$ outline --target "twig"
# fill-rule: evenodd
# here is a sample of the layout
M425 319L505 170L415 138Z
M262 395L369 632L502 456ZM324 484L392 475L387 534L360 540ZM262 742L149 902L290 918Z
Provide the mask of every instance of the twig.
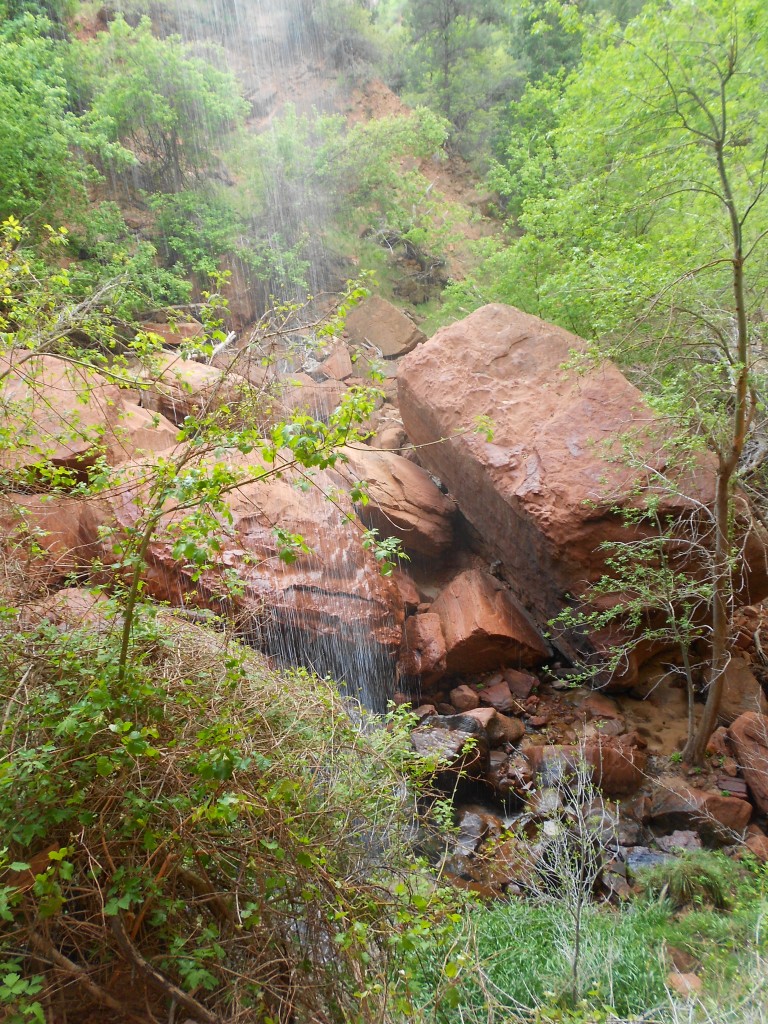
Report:
M219 1018L213 1015L192 996L185 992L168 979L163 974L144 959L128 937L120 918L116 916L110 919L111 928L121 949L130 961L150 985L181 1006L191 1015L195 1021L204 1024L220 1024Z
M30 945L49 961L75 979L88 993L92 998L100 1004L108 1007L124 1017L139 1024L146 1024L145 1018L137 1015L126 1009L124 1005L90 978L85 969L70 960L53 947L50 941L31 929L29 935Z

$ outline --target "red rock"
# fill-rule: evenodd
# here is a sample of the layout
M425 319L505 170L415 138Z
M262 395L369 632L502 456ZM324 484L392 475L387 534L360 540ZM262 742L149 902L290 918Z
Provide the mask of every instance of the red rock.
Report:
M435 761L436 769L436 784L452 789L459 774L472 778L481 778L488 771L489 757L487 738L483 726L466 715L438 716L426 720L411 733L411 741L416 752Z
M241 376L190 360L182 359L174 353L160 353L153 357L153 369L141 371L141 378L146 388L142 393L142 406L146 409L163 414L174 424L181 425L187 416L203 416L213 412L222 405L232 408L255 393L251 385Z
M45 621L65 630L77 629L85 627L97 630L104 629L110 621L105 612L106 598L103 594L82 588L64 588L40 600L24 606L20 613L20 625L26 629Z
M653 824L667 831L692 829L699 832L705 840L718 842L731 841L742 836L751 815L751 806L746 802L736 797L724 797L718 792L696 789L687 785L681 780L674 780L665 786L656 788L652 795L648 818Z
M402 450L409 446L407 435L401 423L391 422L383 424L378 428L374 437L370 439L369 444L374 448L384 450L394 451L406 457L406 453Z
M178 445L177 439L179 434L177 427L163 415L125 402L120 412L117 421L110 431L108 460L112 465L154 454L164 453L167 457Z
M336 464L335 470L349 486L363 481L367 483L368 504L359 506L358 514L366 525L376 528L383 537L394 536L400 538L406 551L432 558L440 557L452 546L455 504L439 490L426 471L397 454L370 448L346 448L341 451L342 458Z
M548 725L550 720L550 716L546 714L542 715L537 715L531 716L528 720L530 725L534 728L542 728Z
M0 536L17 558L24 557L29 581L52 587L97 559L102 554L98 538L99 527L108 521L108 510L102 500L85 500L59 496L33 495L8 495L4 497L0 518Z
M450 696L451 702L458 712L463 712L473 710L479 707L480 699L476 691L466 685L461 685L450 691Z
M413 615L406 619L400 660L401 670L406 676L420 677L423 686L427 687L436 682L446 674L446 650L440 619L437 615L430 613Z
M432 704L423 704L414 709L413 713L418 720L421 721L437 714L437 708Z
M213 565L201 571L174 555L174 531L185 512L175 510L170 500L148 545L144 578L147 594L173 604L199 603L234 615L242 632L254 641L301 662L310 657L326 670L367 686L374 677L391 680L402 635L403 608L399 593L391 578L382 576L373 554L362 547L359 529L349 520L351 509L340 500L332 504L322 495L332 487L332 480L321 472L313 477L318 486L303 490L294 486L296 477L287 465L282 477L252 478L262 467L254 466L236 452L227 461L232 472L242 473L245 482L226 493L226 503L232 521L221 528ZM126 466L122 485L104 495L110 515L100 521L114 523L117 534L96 539L98 523L89 523L86 548L77 554L97 553L106 569L122 560L117 544L123 532L142 523L147 500L146 465ZM274 532L274 525L303 538L309 551L295 550L292 563L281 558L281 542ZM240 587L233 593L227 585L226 574L237 573ZM226 458L221 454L215 464L223 467ZM78 547L68 536L64 539L67 546ZM48 528L56 535L57 525Z
M729 735L735 755L756 806L764 813L768 812L768 716L753 712L749 712L742 715L730 726Z
M512 695L522 701L527 699L535 688L539 685L539 680L535 676L525 673L516 671L512 669L504 669L503 675Z
M353 372L353 366L349 352L344 343L339 343L334 348L330 354L325 358L321 364L320 369L326 378L343 381L352 376Z
M746 847L755 857L760 863L768 863L768 837L757 825L750 825L747 830L746 843Z
M477 691L480 703L485 706L493 708L502 713L510 713L518 709L518 702L512 697L508 685L505 680L501 679L489 685L485 685Z
M396 568L392 573L393 580L399 591L406 613L407 614L412 614L417 611L419 604L419 596L413 579L406 573Z
M486 731L492 747L507 743L512 744L518 743L525 733L525 728L519 719L507 716L490 707L485 707L463 712L464 716L469 717L479 722Z
M690 998L696 996L702 989L702 981L695 973L682 973L675 971L670 971L667 976L667 983L670 988L679 995L685 998Z
M579 706L586 712L588 718L620 719L622 716L621 712L615 700L604 694L596 692L587 695L584 700L580 702Z
M432 605L432 613L439 616L445 641L447 670L452 673L470 672L475 673L511 664L525 666L539 664L548 657L546 647L510 594L498 580L479 570L468 570L457 577L442 591Z
M739 655L733 655L725 671L722 697L718 710L718 721L723 725L729 725L741 715L750 711L760 713L764 715L768 714L768 702L747 660Z
M644 481L641 473L616 456L626 434L637 432L640 461L657 468L666 457L655 435L663 429L636 390L611 362L581 366L578 373L563 367L585 343L566 331L508 306L490 305L441 330L401 361L398 372L400 407L404 424L426 467L444 482L489 552L504 563L517 596L542 628L563 609L563 594L580 594L606 571L606 542L632 539L640 531L627 529L615 508L636 505L637 486ZM685 520L695 502L711 503L714 492L714 463L703 456L694 472L661 495L661 519ZM749 543L750 578L739 582L739 601L750 602L768 594L768 577L763 566L764 538L753 531ZM572 661L585 645L579 637L564 631L555 642ZM478 415L488 416L494 424L492 440L469 429ZM639 653L622 683L628 686L641 657ZM593 639L594 652L611 639Z
M93 369L52 356L39 356L25 360L16 357L11 370L0 382L5 427L15 434L15 445L0 452L0 468L36 475L36 466L42 462L77 472L87 469L102 455L113 465L145 453L167 451L175 446L178 430L167 419L139 407L132 392L118 387ZM0 372L10 369L8 361L0 361Z
M570 745L552 745L530 748L525 752L535 772L541 772L547 764L560 761L573 768L582 760L592 767L592 779L608 796L623 796L635 792L645 780L646 756L644 752L612 739L589 741L582 747Z
M731 753L730 741L727 728L721 726L714 731L707 744L706 751L711 755L717 757L729 757Z
M269 411L269 417L272 422L289 417L297 413L305 413L319 420L327 422L332 414L339 406L346 391L345 384L335 380L314 381L308 374L297 372L281 380L277 385L280 395Z
M141 324L142 331L154 334L161 338L164 344L175 347L196 342L202 343L205 331L202 324L196 321L173 324L152 322L145 322Z
M419 343L424 341L426 337L403 312L379 296L372 296L351 311L346 318L346 331L352 341L366 347L372 346L380 351L382 356L386 359L396 358L414 349Z

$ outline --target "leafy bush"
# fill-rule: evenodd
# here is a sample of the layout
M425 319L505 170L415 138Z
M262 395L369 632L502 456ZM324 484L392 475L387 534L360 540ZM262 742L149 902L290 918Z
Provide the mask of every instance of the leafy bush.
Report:
M722 855L703 853L686 853L649 868L640 875L640 882L647 895L661 900L668 899L676 907L712 905L715 909L722 910L730 908L736 870L734 864Z
M154 37L150 20L143 17L134 29L119 14L106 31L90 42L73 45L70 70L75 94L89 106L89 117L110 127L112 139L130 148L137 160L148 168L152 180L170 189L180 189L190 176L196 176L212 165L216 148L225 134L240 126L247 110L233 74L194 54L191 47L176 36L161 39Z
M12 214L29 221L36 227L63 214L82 209L87 200L86 185L94 176L85 160L74 151L93 152L100 149L119 161L119 148L108 147L106 137L96 122L77 115L71 108L61 45L48 36L49 21L27 15L15 21L0 22L0 106L4 112L0 125L0 222Z
M0 771L0 821L5 847L0 895L4 953L16 961L19 984L1 995L11 1013L53 996L60 987L79 982L82 1001L114 1005L113 982L122 966L135 975L133 1007L143 1013L144 998L158 1008L170 997L198 1020L318 1018L357 1019L387 997L388 976L415 935L439 928L447 907L416 869L407 846L409 810L402 778L411 760L406 718L394 718L388 730L362 731L352 723L333 686L302 672L279 676L257 655L223 634L203 629L154 608L142 608L131 649L130 670L121 683L116 672L120 630L111 601L96 606L102 622L62 632L44 622L23 634L6 612L0 685L7 709L1 732L6 755ZM40 973L40 958L57 969Z

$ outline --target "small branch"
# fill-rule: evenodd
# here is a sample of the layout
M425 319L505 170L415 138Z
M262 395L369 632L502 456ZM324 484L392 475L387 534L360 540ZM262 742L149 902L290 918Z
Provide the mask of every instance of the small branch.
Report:
M133 1013L125 1007L123 1003L111 995L94 981L90 977L84 968L70 960L53 947L50 941L31 929L29 933L29 944L47 960L78 982L85 991L98 1003L111 1009L121 1016L138 1024L146 1024L146 1018Z
M185 1009L195 1021L204 1024L220 1024L220 1019L212 1014L192 996L182 990L144 959L128 937L119 917L113 917L110 921L112 930L122 951L148 984Z

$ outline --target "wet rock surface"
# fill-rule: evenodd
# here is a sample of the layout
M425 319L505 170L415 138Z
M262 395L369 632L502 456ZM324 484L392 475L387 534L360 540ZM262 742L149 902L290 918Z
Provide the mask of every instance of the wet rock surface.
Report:
M396 453L368 448L346 448L341 451L342 458L335 467L336 471L349 487L365 482L368 503L359 507L358 514L366 525L376 528L382 537L399 537L406 552L439 559L454 542L453 520L456 504L439 490L426 471Z
M739 717L730 727L729 736L738 763L756 806L764 813L768 813L768 716L754 712L749 712Z
M371 296L357 307L347 316L346 331L352 342L377 350L386 359L392 359L410 352L419 344L426 340L426 336L400 309L378 296Z
M476 672L511 664L519 667L540 664L547 658L548 652L544 643L506 587L487 573L477 570L470 570L461 574L442 591L432 605L431 612L439 617L445 642L447 671L451 673Z

